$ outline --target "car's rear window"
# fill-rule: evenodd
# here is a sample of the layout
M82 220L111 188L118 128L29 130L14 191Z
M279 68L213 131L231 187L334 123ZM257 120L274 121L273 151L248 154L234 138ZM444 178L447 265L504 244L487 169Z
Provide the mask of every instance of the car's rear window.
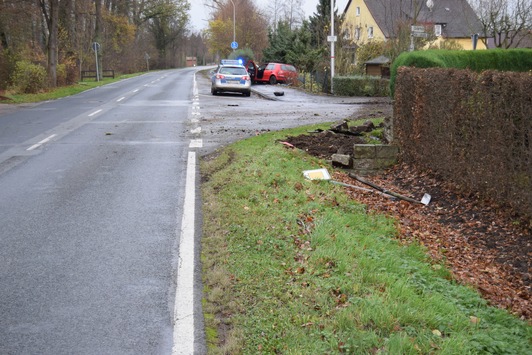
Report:
M233 75L246 75L247 73L246 69L242 67L222 67L219 72L220 74Z
M294 72L296 72L296 70L294 66L286 64L282 64L284 65L281 65L282 70Z

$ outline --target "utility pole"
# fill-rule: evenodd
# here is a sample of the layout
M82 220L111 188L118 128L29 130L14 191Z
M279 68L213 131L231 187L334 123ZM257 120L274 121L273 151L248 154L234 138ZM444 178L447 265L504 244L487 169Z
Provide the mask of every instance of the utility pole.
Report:
M334 94L334 87L333 80L335 73L335 45L336 37L334 34L334 0L331 0L331 34L329 38L329 40L331 44L331 94Z
M235 4L233 0L230 0L231 4L232 2L233 10L233 41L231 44L231 46L234 52L237 49L238 45L236 41L236 8ZM222 0L212 0L214 1L214 3L218 4L220 8L224 4L220 1Z

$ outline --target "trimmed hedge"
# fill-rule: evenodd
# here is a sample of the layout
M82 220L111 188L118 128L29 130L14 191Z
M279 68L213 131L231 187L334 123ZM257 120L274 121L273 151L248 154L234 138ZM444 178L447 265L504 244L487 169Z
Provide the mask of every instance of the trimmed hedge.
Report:
M387 79L382 79L378 77L370 76L352 76L348 77L333 77L334 85L334 91L335 95L346 96L366 96L375 97L390 96L390 81Z
M497 202L502 206L510 206L517 216L521 216L527 223L532 223L532 98L532 73L508 72L489 70L478 73L471 70L448 68L421 68L401 67L398 71L394 110L394 141L400 148L402 160L438 175L465 193L474 194Z
M495 49L491 50L463 51L464 50L434 50L407 52L402 53L393 63L391 67L391 71L390 90L393 96L395 89L395 82L398 68L404 66L408 67L425 68L435 67L446 68L469 69L478 72L489 70L524 72L532 70L532 49Z

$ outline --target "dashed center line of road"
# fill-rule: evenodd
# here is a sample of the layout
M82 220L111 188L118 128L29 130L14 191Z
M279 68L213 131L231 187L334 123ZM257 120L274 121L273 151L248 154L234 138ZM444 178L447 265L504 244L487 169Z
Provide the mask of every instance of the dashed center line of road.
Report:
M125 99L125 97L122 97L118 99L117 102L119 102Z
M28 148L27 147L27 151L31 151L35 149L48 142L56 136L56 134L54 134L50 136L33 145Z
M90 117L91 117L101 112L102 110L103 109L98 109L100 110L95 111L88 115Z

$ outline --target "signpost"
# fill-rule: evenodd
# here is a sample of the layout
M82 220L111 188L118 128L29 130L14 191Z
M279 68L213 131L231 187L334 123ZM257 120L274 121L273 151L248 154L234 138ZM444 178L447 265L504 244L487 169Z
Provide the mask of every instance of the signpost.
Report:
M411 35L411 36L419 38L428 38L428 33L414 32Z
M424 26L412 25L411 28L411 32L425 32L425 28Z
M414 38L427 38L429 37L428 33L425 32L425 27L423 26L415 25L411 25L411 36L410 51L414 51L415 48L414 43Z
M234 40L231 44L231 48L234 50L236 50L238 47L238 43L235 41Z
M150 57L148 53L146 51L145 53L145 57L147 68L148 73L149 71L149 61Z
M96 79L99 83L99 75L98 58L98 53L100 48L100 44L97 42L93 42L92 47L95 53L96 67Z

